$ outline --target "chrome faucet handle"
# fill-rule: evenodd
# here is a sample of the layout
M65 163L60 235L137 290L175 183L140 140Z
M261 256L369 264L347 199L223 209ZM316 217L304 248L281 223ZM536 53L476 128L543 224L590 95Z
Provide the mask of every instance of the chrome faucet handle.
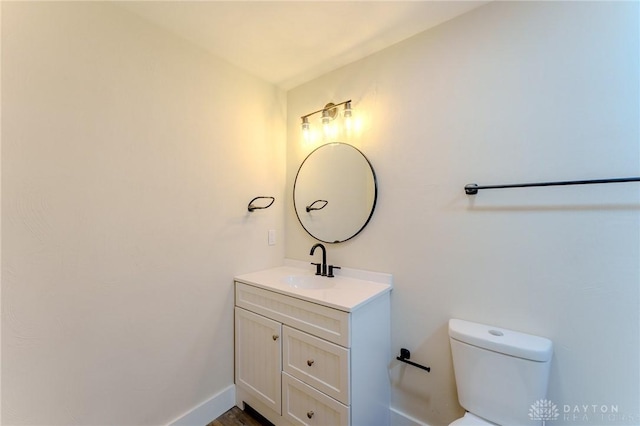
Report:
M321 275L321 263L313 263L312 261L311 265L315 265L316 266L316 270L315 275Z
M333 275L334 269L341 269L341 267L332 265L328 265L328 270L327 277L331 278L334 277L334 273Z

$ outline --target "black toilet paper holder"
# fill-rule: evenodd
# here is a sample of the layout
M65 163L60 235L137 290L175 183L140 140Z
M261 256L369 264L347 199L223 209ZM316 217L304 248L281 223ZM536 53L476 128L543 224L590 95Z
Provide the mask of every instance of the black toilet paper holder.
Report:
M401 348L400 351L400 356L396 357L396 359L400 361L416 367L428 371L426 372L430 372L430 367L419 364L409 360L411 356L411 355L409 350L405 348Z

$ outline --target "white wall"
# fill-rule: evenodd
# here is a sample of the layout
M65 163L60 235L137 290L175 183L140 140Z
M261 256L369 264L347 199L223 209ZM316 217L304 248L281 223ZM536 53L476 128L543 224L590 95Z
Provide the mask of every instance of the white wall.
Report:
M392 342L394 350L409 347L414 360L432 366L431 374L393 361L390 372L393 388L393 408L430 425L445 425L463 413L457 402L446 327L448 318L461 318L546 336L555 342L549 399L560 407L560 418L553 424L640 424L639 322L640 192L637 184L485 191L472 198L464 194L463 185L636 176L640 173L638 2L494 2L390 48L299 87L288 93L287 187L289 200L296 169L313 147L302 145L299 117L328 103L350 99L363 124L361 133L346 140L364 151L377 171L379 190L378 206L368 227L353 240L327 248L329 263L394 273L395 285L392 297ZM287 257L304 260L314 240L298 225L290 200L287 209ZM565 419L563 406L577 404L616 405L619 417L606 420L591 413Z
M108 3L2 2L2 370L3 424L127 425L166 424L233 383L232 275L280 264L285 245L267 246L267 229L276 229L280 238L284 231L285 145L285 93ZM247 202L256 195L275 195L277 202L269 210L247 213Z

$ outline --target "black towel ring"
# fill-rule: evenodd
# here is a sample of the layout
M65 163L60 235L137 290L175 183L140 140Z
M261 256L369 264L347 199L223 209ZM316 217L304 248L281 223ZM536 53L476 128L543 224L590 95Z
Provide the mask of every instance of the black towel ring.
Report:
M274 197L268 196L259 196L254 198L249 202L248 206L248 210L249 212L253 212L255 210L261 209L265 209L269 207L274 203L275 199ZM253 202L260 199L270 199L270 203L265 206L255 206L254 207Z
M326 200L316 200L308 206L306 206L306 212L309 212L313 210L320 210L324 208L328 203L328 201ZM314 205L317 203L325 203L318 207Z

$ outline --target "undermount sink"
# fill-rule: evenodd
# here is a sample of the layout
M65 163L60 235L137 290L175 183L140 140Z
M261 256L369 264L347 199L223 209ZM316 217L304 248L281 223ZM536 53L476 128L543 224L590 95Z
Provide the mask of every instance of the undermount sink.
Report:
M283 279L286 284L291 288L308 289L325 289L333 287L334 285L331 278L313 275L286 275Z

